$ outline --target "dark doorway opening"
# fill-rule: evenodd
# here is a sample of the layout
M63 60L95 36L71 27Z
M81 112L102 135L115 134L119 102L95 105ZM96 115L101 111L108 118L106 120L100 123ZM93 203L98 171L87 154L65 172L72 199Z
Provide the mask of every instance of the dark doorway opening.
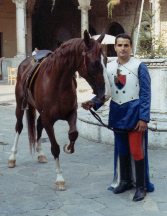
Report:
M0 58L2 57L2 33L0 31ZM0 59L0 77L0 81L2 78L2 59Z
M80 16L80 12L77 7L79 6L73 4L75 3L71 0L55 0L57 1L49 0L36 0L34 8L33 22L32 27L33 28L32 33L32 38L33 36L32 43L32 48L39 47L39 49L48 49L53 51L63 43L63 42L73 38L80 37L80 28L81 30L80 24L81 20Z
M93 26L89 24L89 32L91 36L96 35L96 32Z
M0 31L0 57L2 57L2 33Z
M51 34L52 36L51 28L52 16L51 18L52 4L52 0L44 0L41 2L40 2L37 0L34 7L34 11L32 27L33 28L33 32L32 37L33 35L32 43L33 47L32 48L38 47L40 49L50 49L51 47Z
M108 33L109 34L115 36L119 35L117 34L125 33L124 29L123 28L119 23L113 22L110 27ZM111 57L116 56L117 56L117 55L114 48L114 44L110 45L107 45L107 56Z

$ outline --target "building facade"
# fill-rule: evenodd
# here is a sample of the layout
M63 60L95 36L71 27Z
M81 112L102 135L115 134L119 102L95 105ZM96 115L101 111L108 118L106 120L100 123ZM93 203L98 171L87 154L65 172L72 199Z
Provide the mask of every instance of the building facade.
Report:
M84 27L81 22L81 15L84 15L84 12L87 12L88 20L88 28L91 35L100 34L104 28L107 34L116 35L123 32L133 36L135 41L135 33L139 20L139 13L141 5L141 0L136 1L132 0L120 0L120 4L115 6L113 11L112 18L108 16L107 4L107 0L92 0L89 7L82 8L79 3L83 0L0 0L0 56L4 56L6 58L23 58L27 55L30 56L34 47L38 47L40 49L47 49L54 50L63 42L76 37L82 37L81 33ZM155 12L155 16L151 20L154 26L154 34L161 35L167 45L167 1L151 0L145 0L144 5L144 10ZM143 18L141 23L149 25L150 23Z
M134 45L137 37L137 31L139 22L140 10L143 0L120 0L120 4L115 6L112 12L112 18L108 16L107 4L107 0L22 0L0 0L0 57L4 56L5 57L2 62L2 71L0 71L1 79L7 79L7 66L17 67L22 60L27 56L31 56L33 50L36 46L40 49L48 49L54 51L62 43L72 38L82 37L84 29L88 29L91 35L100 34L105 28L107 34L116 36L117 34L125 32L133 37ZM148 61L145 58L145 62L148 66L152 82L151 121L149 125L150 143L157 146L166 147L167 143L167 129L167 90L166 86L167 78L167 59L152 59ZM144 0L144 11L147 11L155 15L151 19L146 16L142 17L141 24L143 27L152 26L152 33L156 38L160 37L164 42L164 46L167 46L167 0ZM107 49L114 55L113 45L108 45Z

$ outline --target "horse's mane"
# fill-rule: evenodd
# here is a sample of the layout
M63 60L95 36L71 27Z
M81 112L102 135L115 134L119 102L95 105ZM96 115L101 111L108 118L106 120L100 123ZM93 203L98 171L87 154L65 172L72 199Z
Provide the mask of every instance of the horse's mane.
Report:
M83 41L83 39L79 38L75 38L70 40L69 40L66 42L62 43L60 47L55 50L54 53L58 53L62 51L65 52L71 50L72 51L77 45L77 48L79 44L80 45Z
M58 68L59 68L65 65L67 67L71 68L72 64L74 64L75 61L77 56L73 53L75 53L79 52L79 50L83 42L83 39L79 38L75 38L63 43L60 47L55 50L48 58L48 62L47 60L45 64L43 69L49 71L56 66Z

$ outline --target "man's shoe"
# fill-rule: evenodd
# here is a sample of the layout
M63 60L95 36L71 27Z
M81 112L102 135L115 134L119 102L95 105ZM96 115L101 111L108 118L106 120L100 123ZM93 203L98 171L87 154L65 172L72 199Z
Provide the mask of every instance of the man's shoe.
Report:
M138 187L136 190L136 192L133 198L133 201L139 201L143 200L146 195L146 188L142 187Z
M127 190L131 189L133 187L132 183L127 182L125 181L121 181L119 185L117 185L119 186L115 188L113 192L115 194L117 194L125 192Z

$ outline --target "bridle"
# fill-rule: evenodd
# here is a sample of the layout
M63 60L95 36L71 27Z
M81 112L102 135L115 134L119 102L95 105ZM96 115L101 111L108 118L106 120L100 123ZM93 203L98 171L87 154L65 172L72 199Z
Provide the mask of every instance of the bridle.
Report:
M87 73L88 75L87 62L87 54L91 53L92 52L94 51L92 49L86 52L85 49L85 44L84 42L82 55L84 58L84 66L85 68L84 69Z
M87 73L88 75L87 62L87 54L91 53L92 52L94 51L92 49L88 51L85 51L85 42L83 46L82 57L77 67L76 71L78 71L78 70L81 65L82 61L84 62L84 69Z
M86 47L85 42L83 46L82 57L77 67L76 71L78 71L79 67L80 67L82 62L84 63L84 69L81 70L84 70L86 72L88 80L89 80L89 84L92 86L94 86L93 82L91 81L94 77L92 74L91 76L88 70L87 61L87 55L90 53L95 52L91 49L87 51L85 51L85 45ZM102 51L102 55L105 55L103 53Z
M82 57L77 68L77 71L81 65L82 61L84 62L84 69L83 69L87 74L87 75L89 82L90 85L94 85L93 84L90 78L93 77L88 73L87 62L87 54L91 53L92 52L94 51L92 49L86 52L85 49L85 44L84 42L83 48ZM126 130L117 130L113 128L108 125L105 124L98 115L99 114L95 113L92 109L89 109L89 110L91 113L102 125L103 126L115 132L120 133L125 133L128 131ZM138 128L136 129L132 129L127 132L133 132L138 130ZM96 103L100 103L100 101L96 100L97 101L93 100ZM104 55L102 51L103 57Z

